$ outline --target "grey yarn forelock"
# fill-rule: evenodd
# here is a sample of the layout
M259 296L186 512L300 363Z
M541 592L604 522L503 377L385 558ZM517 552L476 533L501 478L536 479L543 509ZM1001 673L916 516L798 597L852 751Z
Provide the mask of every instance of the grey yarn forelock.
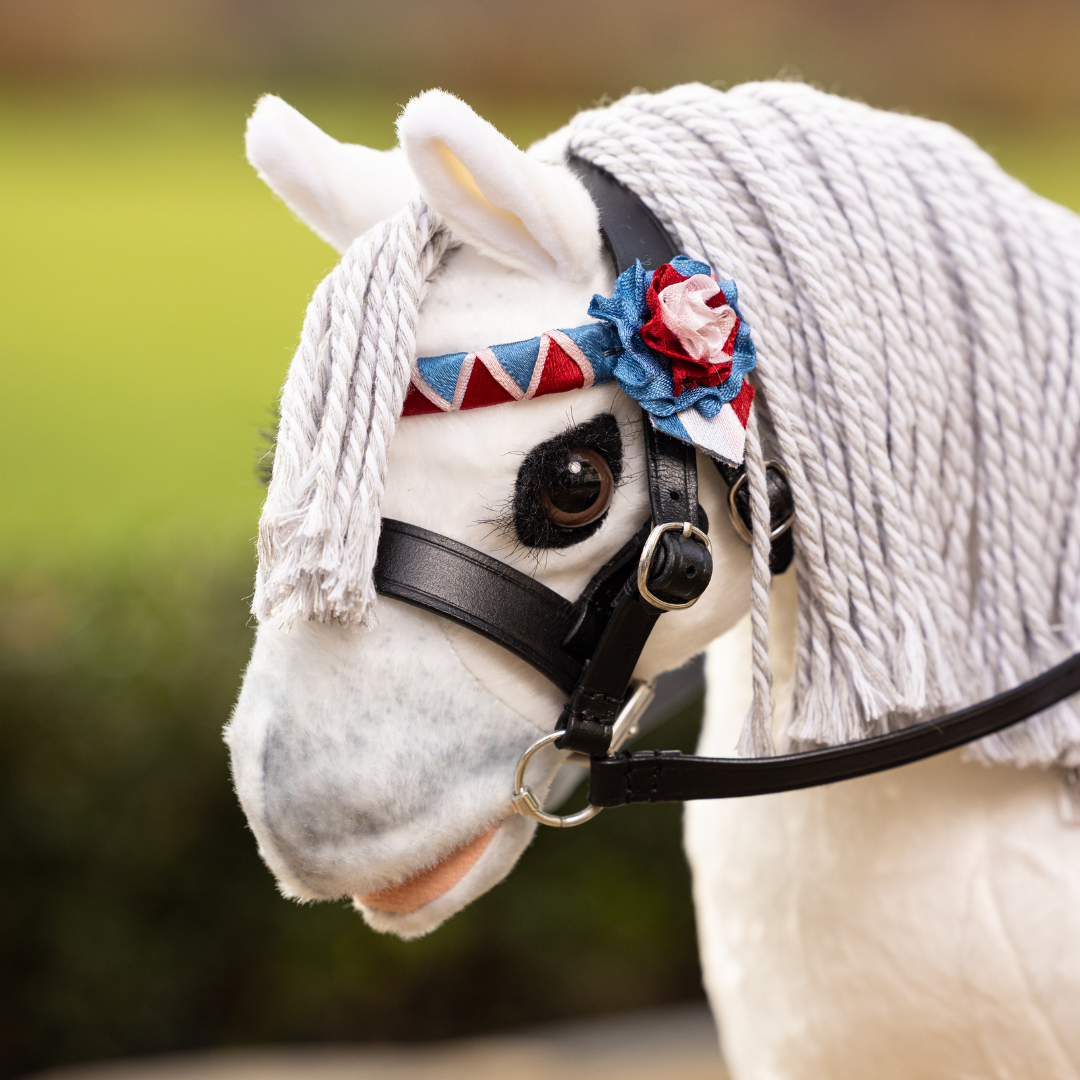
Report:
M371 623L375 601L373 572L381 521L380 509L387 466L387 452L401 413L415 357L415 332L424 290L448 245L448 235L437 215L419 199L356 239L314 294L307 310L300 341L283 387L273 471L259 527L259 563L253 609L258 618L286 626L308 619L347 623Z
M941 124L873 110L790 82L741 85L726 94L693 84L581 114L564 131L569 150L606 169L638 193L680 240L685 252L735 280L757 343L760 432L748 432L747 460L755 525L767 520L761 443L768 440L787 465L797 509L796 560L799 600L794 709L780 736L786 749L835 744L909 724L1014 686L1080 649L1080 498L1080 379L1073 376L1080 255L1080 218L1028 192L964 137ZM983 761L1080 766L1080 716L1067 701L1024 724L983 740L971 752ZM757 539L752 590L755 706L740 746L745 754L771 753L767 624L767 550Z

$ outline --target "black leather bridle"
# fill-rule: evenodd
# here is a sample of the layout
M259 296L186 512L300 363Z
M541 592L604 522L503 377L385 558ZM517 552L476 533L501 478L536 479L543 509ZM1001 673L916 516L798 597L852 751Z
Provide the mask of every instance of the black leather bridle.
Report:
M962 710L882 736L799 754L755 759L713 759L667 751L609 754L616 722L626 718L633 672L655 623L664 612L692 606L708 586L713 570L707 518L697 499L696 450L691 446L657 431L646 420L644 430L651 517L614 557L598 570L575 603L508 565L437 533L399 521L384 518L375 574L377 592L439 614L486 636L533 666L569 696L550 740L557 748L590 755L589 803L594 807L743 796L794 790L875 773L944 752L1020 722L1080 690L1080 653L1010 691ZM676 246L654 215L636 196L607 173L576 157L569 163L598 206L603 238L618 274L638 260L649 270L677 255ZM767 476L773 538L770 564L773 574L786 571L793 557L793 500L781 465L769 462ZM744 470L716 463L728 489L732 521L744 539L750 540L750 508Z

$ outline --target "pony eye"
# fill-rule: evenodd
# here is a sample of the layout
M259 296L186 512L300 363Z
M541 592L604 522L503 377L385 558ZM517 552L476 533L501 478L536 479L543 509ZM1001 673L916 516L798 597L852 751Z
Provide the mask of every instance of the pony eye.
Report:
M534 549L564 549L582 542L602 528L623 468L623 449L618 423L611 413L602 413L535 446L525 455L517 474L509 522L519 543Z
M615 485L611 469L601 454L591 449L574 449L569 451L555 467L541 488L540 497L545 512L550 521L562 529L573 529L592 523L607 510Z

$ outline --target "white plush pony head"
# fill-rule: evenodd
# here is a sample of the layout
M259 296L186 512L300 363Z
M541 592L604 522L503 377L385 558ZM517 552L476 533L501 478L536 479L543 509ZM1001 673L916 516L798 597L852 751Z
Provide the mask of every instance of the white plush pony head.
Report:
M339 607L324 567L325 540L320 548L297 557L290 590L276 592L261 569L257 606L260 622L255 649L228 733L238 793L265 859L286 895L304 900L351 897L370 925L408 937L424 934L507 875L537 827L511 810L514 765L526 747L553 728L566 696L521 661L467 629L385 597ZM601 244L596 208L581 184L543 143L524 153L452 95L435 90L412 100L399 120L400 147L386 153L338 143L276 97L262 98L248 126L248 156L262 178L313 231L357 263L371 244L420 194L448 229L422 270L412 356L436 356L531 338L553 328L582 326L593 294L610 292L615 278ZM471 410L405 416L373 459L372 441L332 464L332 483L305 496L333 507L337 489L384 468L385 486L340 510L362 532L366 512L426 527L502 560L571 600L649 517L640 409L612 383ZM640 678L679 666L734 623L748 607L750 554L729 523L718 474L701 458L699 500L710 518L715 566L713 585L697 607L665 616L638 665ZM586 448L603 456L615 480L604 515L576 532L552 531L539 498L523 502L520 473L547 445ZM271 563L281 534L295 542L297 511L274 493L319 472L319 430L299 413L297 441L311 449L311 462L285 461L280 440L263 526L275 505L284 506L260 556ZM323 404L320 429L337 423L341 443L351 418L334 403L334 373L319 360L304 377L305 394ZM308 315L332 329L362 300L348 294L340 284L317 294ZM538 795L549 790L563 757L553 751L537 758L529 777ZM292 422L283 398L283 425Z
M835 744L890 730L1010 688L1080 649L1080 380L1074 378L1080 235L1076 217L1033 197L956 131L916 118L886 114L791 83L761 83L722 92L692 84L585 113L524 154L453 97L435 91L411 102L399 122L401 148L386 154L337 144L275 98L262 101L249 127L249 157L289 206L345 254L313 298L285 388L273 476L260 528L257 643L228 735L238 791L265 858L288 895L306 899L353 897L370 924L408 937L428 931L507 873L535 828L509 811L513 768L524 748L552 729L563 695L510 654L450 622L375 595L372 574L380 517L401 519L481 550L571 599L649 517L638 406L611 383L458 411L401 416L416 358L486 349L587 322L591 296L613 289L591 200L564 163L573 152L636 191L688 254L734 281L760 352L755 410L745 436L752 500L766 436L787 469L797 515L798 620L791 709L779 733L786 748ZM767 546L755 526L753 556L731 528L717 474L699 454L699 486L714 548L714 580L696 607L663 616L636 670L642 678L679 666L737 620L753 599L755 704L747 749L768 751ZM543 500L521 477L554 446L596 451L614 478L603 516L554 545L545 533ZM1080 766L1080 712L1066 702L973 748L984 761ZM545 792L560 767L557 754L536 759L534 791ZM768 509L759 482L755 520Z

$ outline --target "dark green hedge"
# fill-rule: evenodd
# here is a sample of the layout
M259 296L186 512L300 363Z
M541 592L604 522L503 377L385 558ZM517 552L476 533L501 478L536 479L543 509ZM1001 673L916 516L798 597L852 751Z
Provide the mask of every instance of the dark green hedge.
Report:
M61 1062L227 1044L296 1040L416 1039L471 1033L539 1020L683 1000L701 995L678 807L634 807L607 813L579 831L543 830L510 879L427 939L408 944L373 934L345 904L300 907L278 896L232 794L220 731L234 698L252 637L245 610L251 569L188 558L184 563L89 574L80 579L25 575L0 584L0 1074L6 1077ZM692 746L697 717L687 714L657 733L666 746Z

